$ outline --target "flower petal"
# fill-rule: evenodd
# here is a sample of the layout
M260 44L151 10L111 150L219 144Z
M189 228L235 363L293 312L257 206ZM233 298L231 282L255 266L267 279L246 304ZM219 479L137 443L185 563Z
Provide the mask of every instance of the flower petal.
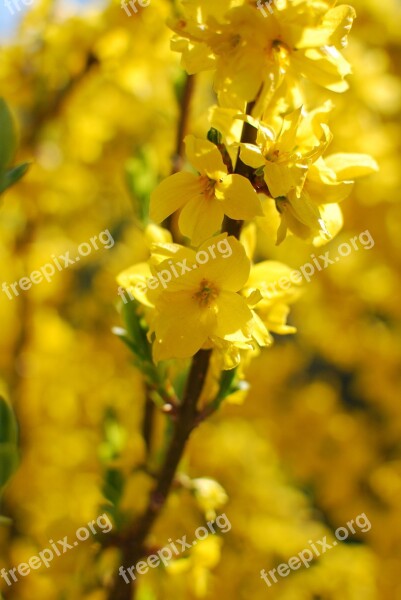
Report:
M201 173L206 175L212 179L217 180L223 177L227 174L227 168L223 161L222 155L216 146L210 141L196 138L192 134L185 137L186 154L190 163Z
M242 176L237 174L225 176L224 181L216 183L216 191L220 191L223 197L222 207L226 215L233 219L243 220L250 219L256 216L263 216L262 206L257 194L249 180Z
M339 181L349 180L368 175L379 170L378 164L370 155L364 154L342 153L337 153L329 156L325 157L325 162L327 166L335 172Z
M242 288L248 279L251 265L244 248L240 242L231 235L227 239L232 252L229 256L224 257L217 255L215 259L209 261L204 267L205 277L210 280L216 283L220 289L228 291L236 292ZM220 236L215 237L218 247ZM198 249L201 250L207 245L205 244ZM211 239L206 242L209 246Z
M301 40L298 41L296 45L298 49L312 47L319 47L329 45L342 46L346 46L347 37L356 16L355 10L350 6L344 5L340 5L328 11L325 15L320 26L313 28L304 28Z
M210 199L206 198L202 195L189 201L183 209L179 218L179 227L183 235L191 239L192 244L196 246L207 238L211 237L214 233L220 229L224 214L222 203L215 199Z
M157 223L161 222L176 211L184 204L193 198L199 196L202 192L199 177L193 174L185 172L181 172L172 175L163 180L157 187L151 195L150 204L150 218Z
M301 190L307 174L307 166L298 164L290 165L286 163L279 164L274 162L267 161L264 170L264 178L271 195L275 198L282 196L286 196L291 190Z
M265 164L265 160L262 154L260 149L256 146L252 144L246 143L242 143L240 147L240 157L243 162L247 165L255 169L259 168Z
M161 314L155 319L154 326L156 337L153 347L153 354L155 361L165 360L172 358L185 358L193 356L203 346L215 329L216 321L216 311L208 308L201 309L191 298L190 294L174 294L174 302L169 301L170 294L166 293L162 296L168 299L163 303Z
M242 341L246 341L247 337L240 333L242 330L247 328L247 326L252 319L252 313L244 298L236 293L222 291L216 301L217 309L217 324L214 334L220 337L232 339L232 335L239 333Z
M148 263L139 263L125 270L118 275L117 280L120 286L126 290L128 295L131 299L135 299L146 306L153 307L153 299L149 298L149 289L147 286L147 282L152 276L152 274Z

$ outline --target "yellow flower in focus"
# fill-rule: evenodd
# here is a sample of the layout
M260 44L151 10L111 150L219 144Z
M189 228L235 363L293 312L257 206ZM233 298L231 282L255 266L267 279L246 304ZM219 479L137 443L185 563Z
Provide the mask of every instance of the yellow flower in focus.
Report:
M246 283L250 272L250 262L241 243L233 237L222 234L206 241L197 251L175 244L160 244L154 246L150 265L143 263L137 265L120 274L118 278L119 284L130 292L139 302L153 309L148 317L151 331L154 335L153 356L156 362L167 359L191 357L201 348L234 346L240 348L252 348L255 330L260 344L268 341L268 335L264 328L262 332L244 297L238 293ZM205 255L209 257L202 265Z
M324 158L320 157L308 170L304 186L299 194L294 189L285 197L276 199L276 205L281 217L281 221L277 236L277 244L284 240L288 229L302 239L313 241L317 245L329 241L339 230L342 224L342 215L337 203L347 198L351 193L355 179L378 171L378 166L375 160L368 155L360 154L334 154Z
M241 144L241 158L245 164L262 171L264 179L270 194L274 198L285 196L292 190L299 194L304 184L308 167L324 153L332 138L330 131L325 121L330 105L327 104L303 117L302 107L281 118L278 133L263 123L258 124L257 145L245 143Z
M368 155L343 153L322 157L332 139L332 135L326 122L332 103L326 104L303 116L302 107L276 120L274 128L246 116L247 120L258 129L256 144L241 143L240 156L244 163L255 169L255 174L263 178L269 194L276 200L276 208L282 218L277 232L277 245L285 239L288 230L302 239L313 241L317 244L325 243L338 233L342 225L342 214L337 205L350 195L356 178L378 171L377 162ZM263 219L258 218L258 223L263 227Z
M183 17L172 23L172 28L177 34L172 43L172 49L181 52L183 67L190 73L216 68L215 87L218 92L228 93L244 101L254 101L263 86L277 88L282 82L285 74L305 77L335 92L345 91L349 86L344 79L351 71L350 66L338 50L346 45L347 36L355 17L355 11L351 6L342 5L332 8L332 2L321 0L300 0L296 2L283 0L275 5L273 13L269 14L261 2L259 9L254 5L233 6L222 17L222 6L217 2L214 15L210 6L203 12L199 2L188 2L189 8L185 7Z
M185 138L187 156L192 165L198 170L199 175L185 172L176 173L162 181L151 196L150 209L150 218L158 223L162 221L177 210L182 208L179 220L179 227L183 235L191 239L193 245L197 246L219 230L225 215L233 219L246 220L263 214L260 202L257 195L250 182L239 174L228 174L228 170L217 147L209 141L196 139L193 135Z

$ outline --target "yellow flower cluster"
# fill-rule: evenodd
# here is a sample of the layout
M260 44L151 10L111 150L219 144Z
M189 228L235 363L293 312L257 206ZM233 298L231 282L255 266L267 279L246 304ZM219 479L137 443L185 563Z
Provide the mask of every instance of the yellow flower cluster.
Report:
M262 228L269 219L269 203L273 202L280 219L276 242L281 243L289 232L317 244L325 243L339 231L342 221L338 204L350 194L355 178L377 171L376 162L369 155L336 153L324 156L333 137L327 124L333 104L326 102L316 108L309 108L304 95L304 79L340 93L348 88L345 78L351 68L338 50L345 45L355 14L350 6L332 7L332 2L305 0L278 3L272 18L265 19L254 3L226 2L202 3L190 0L184 6L182 14L170 22L174 32L173 49L182 53L182 65L191 75L210 68L215 71L214 83L219 103L211 112L211 128L206 140L189 134L185 139L186 157L195 172L176 172L161 182L151 195L150 218L159 224L179 211L179 233L201 252L217 241L220 230L230 232L230 221L241 222L256 219ZM273 271L276 277L283 277L287 267L265 262L254 266L252 253L246 254L241 242L228 238L233 249L228 261L218 255L206 266L183 276L154 293L136 293L138 279L151 276L142 263L120 274L119 284L144 305L155 360L192 357L199 349L213 348L220 352L225 369L238 366L242 352L271 344L271 339L263 305L263 287ZM180 262L185 258L196 267L195 251L177 244L151 247L151 262L163 270L172 258ZM285 326L289 303L281 297L280 326L274 330L286 334L294 329Z

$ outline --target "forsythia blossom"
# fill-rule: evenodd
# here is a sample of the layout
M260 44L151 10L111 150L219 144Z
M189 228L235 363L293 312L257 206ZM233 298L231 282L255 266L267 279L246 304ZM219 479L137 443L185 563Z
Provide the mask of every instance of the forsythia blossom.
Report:
M344 79L350 72L351 68L339 50L347 44L347 36L356 13L352 7L343 5L332 8L333 2L318 0L284 0L277 4L273 14L266 19L256 5L231 3L231 8L222 14L221 7L228 3L216 2L214 11L207 2L209 10L202 10L200 2L192 0L185 3L186 9L182 18L177 19L171 26L177 34L173 41L173 49L182 53L182 64L189 74L212 68L216 70L215 83L217 92L227 92L245 101L253 101L263 86L278 86L286 74L305 77L329 89L339 92L345 91L348 86Z
M151 199L150 216L155 222L160 222L179 208L184 207L181 212L179 222L180 229L183 234L192 240L193 245L197 245L215 233L220 229L224 215L234 219L244 220L263 215L261 204L256 193L251 184L246 178L236 174L228 174L227 168L217 147L207 140L198 140L191 136L185 138L187 155L192 165L199 171L199 175L183 172L172 175L163 181L154 192Z
M299 296L299 288L294 284L284 291L272 293L273 283L292 271L280 262L269 261L253 264L256 240L248 244L239 233L244 221L255 221L262 231L272 235L274 226L277 245L290 233L318 245L325 243L339 231L342 225L342 214L339 205L351 193L355 178L377 171L377 163L369 155L339 153L326 155L333 136L328 125L333 103L325 101L321 106L309 107L304 93L308 80L335 92L344 92L348 86L345 78L350 72L350 66L341 53L355 17L354 8L328 0L277 0L272 14L264 15L262 2L240 0L187 0L182 3L181 14L170 22L174 33L172 48L181 53L183 67L191 74L213 69L218 103L210 112L211 127L207 140L190 135L185 138L186 155L195 172L185 171L173 174L158 185L150 197L150 219L159 224L179 210L178 231L197 251L173 242L167 236L152 245L150 261L133 266L119 275L118 281L142 306L155 361L192 357L199 349L213 349L224 369L236 367L244 356L272 343L271 331L278 334L294 333L295 328L287 322L289 307ZM224 240L230 244L231 256L218 255L199 265L197 257ZM179 277L171 278L171 271L178 264L187 265ZM226 233L236 231L235 237Z

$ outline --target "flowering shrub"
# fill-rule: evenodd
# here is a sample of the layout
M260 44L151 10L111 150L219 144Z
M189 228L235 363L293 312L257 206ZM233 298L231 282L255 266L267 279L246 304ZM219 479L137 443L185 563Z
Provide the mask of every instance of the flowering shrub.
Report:
M0 481L2 496L0 527L0 588L8 600L80 598L89 600L179 598L266 598L266 592L281 600L324 597L347 600L394 598L399 592L399 394L401 291L399 281L399 115L401 103L398 56L401 40L395 3L354 0L355 8L323 0L276 0L265 15L256 1L225 0L173 3L157 0L128 16L118 2L70 15L38 0L22 20L18 37L1 48L0 84L22 133L18 150L10 110L0 107L0 164L4 187L0 215L0 247L3 281L14 285L54 258L71 254L72 266L11 299L0 294L1 343L0 404ZM10 574L15 565L23 567L53 540L74 539L75 531L104 513L114 526L105 535L93 537L38 571ZM352 544L341 542L317 559L312 540L333 544L333 532L365 513L372 530L352 533ZM210 535L177 554L172 540L190 540L224 511L231 530ZM115 242L107 252L91 252L82 260L72 251L105 230ZM308 548L307 566L289 575L279 567ZM259 573L275 568L277 583L267 590ZM166 568L153 562L167 546L172 557ZM33 162L28 173L16 184L25 159ZM19 423L20 451L11 404Z

